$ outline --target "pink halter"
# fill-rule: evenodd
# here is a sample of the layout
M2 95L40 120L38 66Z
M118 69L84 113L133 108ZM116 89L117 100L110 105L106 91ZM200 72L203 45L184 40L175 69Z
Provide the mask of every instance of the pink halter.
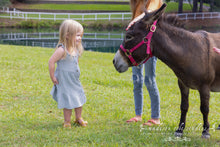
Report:
M134 66L139 66L137 65L142 64L140 63L138 64L134 59L132 56L132 52L133 52L141 46L141 45L146 44L147 48L146 53L150 56L145 60L143 60L145 61L141 63L143 63L147 62L149 58L151 58L153 56L152 53L150 46L152 35L153 37L153 34L156 30L156 26L157 20L151 25L150 30L150 31L146 37L144 37L142 41L134 47L133 48L129 50L130 49L125 49L121 43L120 48L123 52L124 51L125 54L129 59Z

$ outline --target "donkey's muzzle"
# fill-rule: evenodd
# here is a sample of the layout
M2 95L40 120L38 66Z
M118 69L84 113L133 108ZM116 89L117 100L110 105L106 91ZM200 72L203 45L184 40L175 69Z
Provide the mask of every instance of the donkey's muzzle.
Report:
M114 66L116 70L120 73L124 72L128 70L128 63L125 61L124 60L120 53L120 51L116 51L118 52L116 53L114 58L113 61Z

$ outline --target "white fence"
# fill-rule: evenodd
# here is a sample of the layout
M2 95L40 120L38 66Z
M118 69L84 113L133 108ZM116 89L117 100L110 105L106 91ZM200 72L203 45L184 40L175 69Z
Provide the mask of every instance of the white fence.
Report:
M58 40L59 38L59 32L52 32L50 33L12 33L0 34L0 39L3 40L49 40ZM122 33L112 33L108 32L110 33L84 33L83 38L83 39L92 40L123 40L124 36L124 34Z
M188 13L176 14L181 18L179 19L185 20L189 20L204 19L220 19L220 12L205 12L201 13Z
M29 20L29 19L46 20L54 20L54 21L58 20L71 19L84 21L89 20L95 21L100 20L109 20L107 21L116 20L130 20L131 16L131 14L130 12L126 13L55 13L37 12L24 12L13 9L13 11L10 11L9 8L2 8L4 9L0 10L0 18L20 19Z
M57 32L53 32L49 33L10 33L0 34L0 43L7 44L30 46L39 46L44 47L55 48L59 39L59 33ZM103 51L107 51L114 52L117 50L121 43L124 37L124 33L112 33L108 32L110 33L84 33L82 40L83 40L83 47L87 50L101 51L100 50L101 47Z
M89 20L95 21L100 20L109 20L107 21L116 20L130 20L131 18L131 14L130 12L124 13L120 12L122 13L54 13L34 12L24 12L18 11L15 9L12 11L9 10L9 8L2 8L4 9L0 10L0 18L20 19L29 20L29 19L46 20L52 20L56 21L57 20L72 19L84 21ZM201 13L185 13L177 14L182 20L186 20L207 19L220 19L220 12L205 12Z

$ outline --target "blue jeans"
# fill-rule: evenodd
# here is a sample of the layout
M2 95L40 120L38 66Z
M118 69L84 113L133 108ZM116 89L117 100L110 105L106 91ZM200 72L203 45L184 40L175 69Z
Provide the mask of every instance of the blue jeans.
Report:
M143 82L145 82L145 84L148 90L150 96L151 102L151 118L157 119L160 118L160 98L159 93L156 82L156 74L155 76L156 64L157 58L153 56L153 57L148 60L145 64L137 66L132 67L134 90L133 88L135 107L135 111L136 115L142 115L143 109ZM143 65L145 68L145 78L143 78Z

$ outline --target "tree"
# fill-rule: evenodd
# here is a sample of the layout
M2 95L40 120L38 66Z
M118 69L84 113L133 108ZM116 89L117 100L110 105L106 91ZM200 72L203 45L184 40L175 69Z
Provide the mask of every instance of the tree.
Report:
M193 12L197 12L198 6L198 0L193 0Z
M178 13L182 13L183 11L183 0L179 0L178 11Z
M210 0L210 12L214 11L213 10L214 4L214 0Z
M203 0L200 0L200 3L199 12L202 12L203 10Z
M18 2L22 2L21 3L26 1L24 0L11 0L9 1L13 4Z
M6 6L10 4L10 1L8 0L1 0L0 5L0 7Z

